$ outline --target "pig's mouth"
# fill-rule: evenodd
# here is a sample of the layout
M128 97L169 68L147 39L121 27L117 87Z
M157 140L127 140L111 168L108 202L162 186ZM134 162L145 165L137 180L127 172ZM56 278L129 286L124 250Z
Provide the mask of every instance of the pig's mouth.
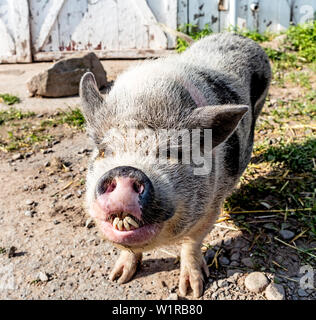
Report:
M142 245L147 244L151 240L158 235L162 227L162 223L147 224L135 217L134 215L127 212L120 212L109 215L106 220L101 221L101 229L107 239L111 241L122 245L131 246Z

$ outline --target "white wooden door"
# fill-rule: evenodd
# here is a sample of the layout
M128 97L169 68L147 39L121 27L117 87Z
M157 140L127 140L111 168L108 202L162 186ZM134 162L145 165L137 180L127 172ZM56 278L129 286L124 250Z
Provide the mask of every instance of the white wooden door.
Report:
M267 30L274 32L278 32L288 28L293 21L294 24L303 23L314 18L314 13L316 10L316 0L178 0L178 25L182 25L188 23L199 26L199 28L203 28L207 22L214 33L227 30L231 26L237 26L241 28L246 28L252 30L256 30L261 33Z
M32 62L30 43L29 9L27 0L20 0L16 1L10 0L0 0L0 63Z
M33 57L35 61L42 61L56 59L76 51L82 51L93 50L101 58L130 58L160 54L165 50L175 45L175 38L165 35L157 23L157 18L171 27L176 29L177 0L147 1L143 0L29 0L30 10L30 22L31 28Z

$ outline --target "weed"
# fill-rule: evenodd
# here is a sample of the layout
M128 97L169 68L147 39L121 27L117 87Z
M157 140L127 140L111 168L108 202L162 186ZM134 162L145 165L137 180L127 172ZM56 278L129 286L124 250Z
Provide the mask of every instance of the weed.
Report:
M205 24L205 26L201 29L196 25L188 24L184 24L186 25L181 26L178 30L189 35L192 39L197 40L198 40L208 35L212 34L212 31L209 25L210 24ZM179 53L185 51L188 46L188 43L184 40L180 38L177 38L177 44L176 49Z
M5 93L6 94L0 94L0 102L3 102L8 105L12 105L16 103L19 103L20 101L19 97L9 94Z
M11 107L10 109L4 111L0 111L0 125L4 124L6 122L14 120L21 120L21 119L33 117L36 114L33 112L24 112L15 108Z

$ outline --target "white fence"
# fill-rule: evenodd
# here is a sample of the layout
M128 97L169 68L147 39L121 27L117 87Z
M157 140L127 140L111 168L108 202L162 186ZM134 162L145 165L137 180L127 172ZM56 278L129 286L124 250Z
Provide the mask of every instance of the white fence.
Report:
M39 61L50 61L67 55L75 51L83 51L94 50L100 58L128 58L143 57L159 55L175 46L175 37L164 33L156 22L160 22L174 29L178 26L189 23L203 27L207 22L214 32L222 31L231 25L237 26L262 32L268 28L272 31L280 31L287 28L291 22L298 23L313 19L316 8L316 0L167 0L0 0L0 63L9 63Z

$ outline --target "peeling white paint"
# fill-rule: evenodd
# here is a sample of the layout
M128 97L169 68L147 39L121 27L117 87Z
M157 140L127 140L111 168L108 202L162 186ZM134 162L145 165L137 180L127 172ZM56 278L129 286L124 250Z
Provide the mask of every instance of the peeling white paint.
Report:
M224 31L232 25L262 32L266 30L277 32L289 27L291 19L295 23L301 23L313 18L316 7L316 0L168 0L16 0L0 0L0 63L7 62L29 62L33 56L35 61L53 59L70 54L75 51L86 51L93 50L101 57L145 57L163 53L167 49L174 48L176 44L175 35L165 34L158 23L162 23L173 29L181 25L189 23L203 28L207 23L214 32Z

